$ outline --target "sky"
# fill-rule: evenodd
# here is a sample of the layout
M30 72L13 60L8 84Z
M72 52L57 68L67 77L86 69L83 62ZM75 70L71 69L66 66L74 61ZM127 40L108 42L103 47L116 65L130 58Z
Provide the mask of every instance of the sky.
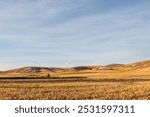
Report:
M150 60L150 0L0 0L0 70L5 70L20 67L26 66L63 67L67 67L87 65L104 65L114 63L129 63L137 61Z

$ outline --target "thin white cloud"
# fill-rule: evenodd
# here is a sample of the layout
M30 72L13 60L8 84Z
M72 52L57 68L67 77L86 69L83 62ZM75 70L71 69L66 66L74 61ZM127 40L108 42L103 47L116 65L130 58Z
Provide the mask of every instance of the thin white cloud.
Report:
M145 59L149 58L150 56L148 55L149 51L147 50L150 46L149 32L150 28L149 13L150 15L149 2L144 2L141 4L137 4L126 6L110 6L112 10L103 8L103 4L106 1L101 1L100 8L96 10L94 2L98 1L91 2L86 0L79 1L75 1L59 0L54 1L52 0L38 0L35 2L34 0L28 1L20 1L16 0L13 4L8 0L4 1L0 1L0 6L4 5L0 9L0 44L5 44L0 47L0 56L4 59L0 61L0 65L5 66L2 62L6 61L16 65L20 58L20 66L22 62L31 64L34 59L38 57L40 61L46 61L42 64L54 65L58 65L66 66L67 61L71 60L73 65L88 64L105 64L110 63L114 61L123 62L129 62L129 61ZM32 63L34 64L40 63L35 61ZM25 56L30 56L29 58Z

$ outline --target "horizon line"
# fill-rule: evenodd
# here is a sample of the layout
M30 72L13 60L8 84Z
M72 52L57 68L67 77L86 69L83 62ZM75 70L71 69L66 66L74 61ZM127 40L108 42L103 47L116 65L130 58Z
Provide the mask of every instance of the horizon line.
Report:
M24 68L28 67L32 68L30 67L44 68L61 68L59 69L63 68L61 69L66 68L71 68L80 67L84 67L97 66L105 66L113 64L124 64L122 65L132 64L140 62L143 62L150 61L150 59L148 60L149 59L146 60L138 61L126 63L112 63L101 65L76 65L72 66L60 67L54 67L50 66L52 67L48 66L37 66L39 65L35 66L37 65L33 66L35 65L31 66L29 65L17 67L12 68L3 70L0 70L0 72L7 71L15 69Z

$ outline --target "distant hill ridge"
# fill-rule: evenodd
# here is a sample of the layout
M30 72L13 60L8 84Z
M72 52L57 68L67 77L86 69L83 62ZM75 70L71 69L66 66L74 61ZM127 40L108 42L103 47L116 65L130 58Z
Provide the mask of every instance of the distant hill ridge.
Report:
M55 68L41 67L21 67L23 68L14 69L6 71L3 72L7 73L11 72L20 73L35 73L44 72L42 71L47 72L53 72L62 70L64 69L59 68Z
M128 64L111 64L104 66L81 66L69 68L56 68L40 67L24 67L16 69L14 69L6 71L0 72L1 73L35 73L48 72L46 73L52 72L67 71L76 71L91 70L109 70L124 69L136 69L150 67L150 60L148 60L146 61L139 62Z

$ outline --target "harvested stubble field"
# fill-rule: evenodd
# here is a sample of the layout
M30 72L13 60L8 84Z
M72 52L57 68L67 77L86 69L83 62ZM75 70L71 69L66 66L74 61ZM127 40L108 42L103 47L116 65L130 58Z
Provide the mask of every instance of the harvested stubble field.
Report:
M67 100L65 99L72 100L100 100L98 99L105 100L118 100L116 99L122 100L126 99L127 100L141 99L143 100L150 99L150 79L129 79L125 80L117 79L94 79L78 78L48 79L21 79L17 79L13 78L15 79L0 79L0 99L21 100L26 100L24 99L31 100L42 100L40 99L47 100Z
M34 67L25 67L6 71L0 72L0 99L8 99L13 100L11 99L22 100L26 99L29 100L42 100L40 99L49 100L67 100L65 99L72 100L137 100L141 99L142 100L146 100L150 99L150 60L146 61L128 64L112 64L104 66L84 66L69 68L56 68Z

